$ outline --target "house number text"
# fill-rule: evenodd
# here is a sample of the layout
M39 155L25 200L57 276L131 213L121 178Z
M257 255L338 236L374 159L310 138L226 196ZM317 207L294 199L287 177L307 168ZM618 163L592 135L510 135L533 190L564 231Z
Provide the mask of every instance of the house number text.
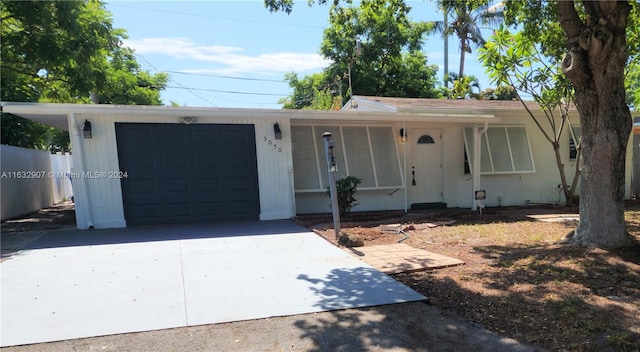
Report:
M268 139L265 135L264 137L264 142L268 144L268 145L273 147L273 150L277 150L278 152L282 152L282 148L278 146L270 139Z

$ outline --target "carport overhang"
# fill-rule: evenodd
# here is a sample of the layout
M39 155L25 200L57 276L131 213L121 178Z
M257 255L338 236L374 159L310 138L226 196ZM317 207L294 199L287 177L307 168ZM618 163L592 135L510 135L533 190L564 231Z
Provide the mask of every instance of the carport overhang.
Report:
M69 112L63 111L58 111L61 109L44 109L44 104L38 103L25 103L5 102L1 102L0 105L3 113L7 113L19 116L31 120L50 126L62 129L67 131L69 130L68 123L68 118ZM50 104L53 105L68 105L66 104Z

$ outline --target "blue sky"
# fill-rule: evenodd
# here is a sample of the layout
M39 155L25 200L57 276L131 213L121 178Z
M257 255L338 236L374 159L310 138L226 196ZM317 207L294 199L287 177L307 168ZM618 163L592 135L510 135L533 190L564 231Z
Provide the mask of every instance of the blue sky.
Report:
M329 6L316 5L309 7L306 0L298 0L291 14L271 13L265 9L262 1L109 1L106 6L112 14L115 28L124 28L129 35L124 44L134 49L142 68L153 73L160 71L168 72L171 77L167 88L162 94L163 103L167 105L172 101L185 106L261 108L281 108L277 101L292 92L283 78L286 73L294 71L301 77L315 72L319 72L330 63L318 54L322 37L323 29L327 27ZM412 19L416 21L442 20L442 14L437 11L434 1L409 1ZM444 60L443 41L440 35L428 37L424 47L429 63L440 66L439 78L442 79ZM490 86L483 69L474 54L467 56L464 73L474 75L480 80L482 90ZM459 53L457 41L451 37L449 47L449 71L458 71Z

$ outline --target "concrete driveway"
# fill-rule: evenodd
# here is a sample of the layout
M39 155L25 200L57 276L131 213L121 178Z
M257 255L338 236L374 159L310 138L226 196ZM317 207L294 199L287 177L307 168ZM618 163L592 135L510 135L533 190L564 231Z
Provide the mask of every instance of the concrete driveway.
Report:
M61 230L49 232L0 264L1 278L0 346L9 346L96 336L253 319L424 300L423 296L358 260L302 227L290 221L263 221L238 223L83 231Z

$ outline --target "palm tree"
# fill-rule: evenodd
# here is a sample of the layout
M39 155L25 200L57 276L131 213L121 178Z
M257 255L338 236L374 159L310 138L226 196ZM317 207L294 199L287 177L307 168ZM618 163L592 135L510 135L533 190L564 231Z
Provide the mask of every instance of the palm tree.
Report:
M474 6L465 1L453 0L439 0L439 7L449 16L443 22L439 21L435 22L436 30L442 33L445 38L451 35L455 34L460 41L460 64L458 77L464 77L464 66L466 53L471 53L471 45L479 46L483 46L486 42L481 33L482 26L498 25L504 16L500 6L492 6L486 5L478 6Z
M457 73L453 72L449 72L447 80L447 83L451 83L453 87L451 93L455 99L463 99L467 98L475 99L479 99L481 90L479 80L473 75L469 76L459 77Z

